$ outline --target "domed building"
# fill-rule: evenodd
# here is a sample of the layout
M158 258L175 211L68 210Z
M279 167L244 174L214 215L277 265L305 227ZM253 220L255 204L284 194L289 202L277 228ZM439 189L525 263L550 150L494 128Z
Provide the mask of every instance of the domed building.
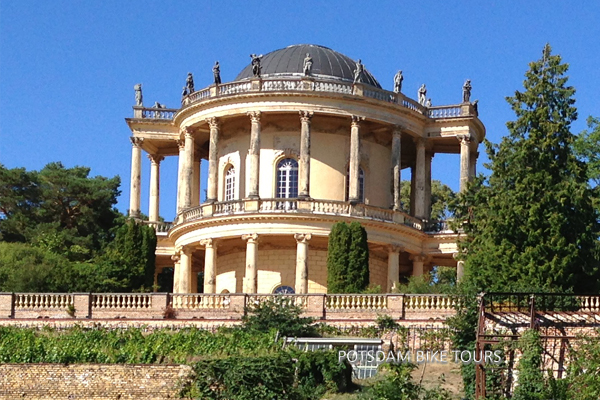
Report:
M400 90L386 91L361 63L326 47L311 45L295 45L254 58L232 82L222 83L215 69L215 84L195 92L190 84L179 109L143 106L139 95L133 118L126 120L131 130L132 152L130 216L140 215L141 155L144 150L151 160L149 222L157 227L159 241L156 256L156 272L173 267L173 293L327 293L327 238L333 223L357 221L367 229L370 257L370 282L389 292L402 277L427 273L433 265L456 266L457 234L448 230L430 229L431 187L431 160L435 153L457 153L461 191L474 174L478 147L486 132L467 93L460 104L432 107L403 95ZM159 222L159 171L161 159L172 156L178 157L178 193L160 194L177 197L178 214L172 224ZM400 197L402 171L411 169L411 209L404 209ZM206 187L200 187L200 161L209 168ZM200 190L206 190L206 200L200 203Z

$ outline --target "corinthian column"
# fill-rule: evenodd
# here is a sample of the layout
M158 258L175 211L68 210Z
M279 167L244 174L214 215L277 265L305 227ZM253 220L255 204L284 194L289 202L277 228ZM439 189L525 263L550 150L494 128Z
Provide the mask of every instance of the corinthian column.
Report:
M391 293L394 288L399 281L399 255L401 250L401 246L391 245L388 248L388 272L387 293Z
M414 198L415 202L415 216L422 219L426 218L426 166L426 158L425 139L419 137L416 141L416 145L415 188L415 194Z
M294 237L297 242L296 270L295 285L295 290L296 294L304 294L308 293L308 243L311 238L311 234L295 234Z
M393 209L397 211L401 210L401 140L401 128L397 126L393 133L392 140L392 152L391 156L392 166L393 192Z
M192 250L188 247L182 247L180 254L180 264L179 287L179 293L191 293L192 263Z
M205 239L200 241L200 244L205 246L205 255L204 278L204 293L216 293L216 274L217 252L217 245L215 240L211 239Z
M258 253L257 255L258 245L258 234L247 234L242 236L242 240L247 240L246 255L246 265L243 289L244 293L257 293L257 261Z
M464 192L466 190L468 182L470 181L470 175L469 171L471 166L470 157L470 145L471 139L470 135L459 135L457 137L460 142L460 192Z
M143 138L131 137L132 149L131 177L130 198L129 217L139 217L140 213L141 193L141 146L143 142Z
M185 147L185 153L184 172L183 176L184 180L183 187L183 208L187 208L191 207L193 194L192 196L194 186L193 182L194 156L194 139L192 131L189 127L184 129Z
M359 176L360 172L360 122L364 120L364 117L354 116L353 114L351 125L350 161L349 170L349 201L354 202L358 202L360 198Z
M185 140L178 140L177 142L179 151L178 160L178 170L177 193L177 214L183 209L184 186L184 182L185 164L186 159L185 154Z
M260 147L260 141L261 127L260 118L261 114L260 111L253 111L248 113L251 119L251 133L249 155L249 167L250 185L248 197L251 198L259 198L259 181Z
M210 203L217 201L218 193L218 146L220 125L217 118L209 118L208 122L210 129L209 156L209 166L207 188L207 202Z
M154 222L159 220L159 211L160 177L160 162L165 158L159 155L153 154L149 154L148 157L151 163L150 184L149 212L149 221L154 221Z
M300 111L301 127L300 151L299 174L299 198L306 198L310 197L310 141L312 112L304 111Z

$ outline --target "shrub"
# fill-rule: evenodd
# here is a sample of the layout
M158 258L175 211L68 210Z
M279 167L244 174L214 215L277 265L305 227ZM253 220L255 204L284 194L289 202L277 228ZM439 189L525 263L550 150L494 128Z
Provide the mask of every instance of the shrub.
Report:
M291 299L282 297L266 300L246 307L244 316L242 320L244 328L250 331L266 332L277 330L281 336L316 336L316 328L311 325L314 321L312 318L305 317L301 317L302 312L302 308L292 303Z

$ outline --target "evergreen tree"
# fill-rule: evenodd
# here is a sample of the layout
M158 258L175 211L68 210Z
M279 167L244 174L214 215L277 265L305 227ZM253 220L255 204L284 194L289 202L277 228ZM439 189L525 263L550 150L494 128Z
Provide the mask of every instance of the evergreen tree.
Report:
M551 54L550 45L545 46L542 59L531 63L524 82L524 91L506 99L516 114L517 120L507 123L509 133L498 146L486 143L490 164L486 166L492 171L489 179L478 178L463 197L458 212L469 221L464 225L469 238L462 244L466 260L466 282L473 290L500 291L597 291L599 274L596 248L599 230L598 215L593 206L593 192L589 186L586 165L578 160L573 150L574 136L570 131L570 125L577 117L573 87L567 85L567 64L562 64L560 56Z
M340 222L333 225L329 237L327 264L328 272L327 284L329 293L358 293L364 291L367 287L369 283L369 255L366 230L358 222L353 222L349 226L344 222Z
M346 281L346 273L349 256L348 251L350 240L350 232L345 222L340 222L333 225L329 235L328 245L327 266L327 285L329 293L345 293Z
M348 255L347 282L346 291L349 293L359 293L364 291L369 285L369 252L367 238L367 233L364 227L359 222L352 222L349 226L350 239Z

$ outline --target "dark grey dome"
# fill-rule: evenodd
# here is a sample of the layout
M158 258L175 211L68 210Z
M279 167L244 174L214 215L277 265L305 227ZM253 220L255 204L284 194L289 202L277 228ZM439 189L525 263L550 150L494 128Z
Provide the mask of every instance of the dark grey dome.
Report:
M261 58L261 76L266 78L273 77L299 76L303 75L304 58L308 52L313 60L312 71L311 76L350 82L353 82L356 62L342 54L326 47L315 45L294 45L268 53ZM369 84L378 88L382 87L373 76L365 69L363 76L363 83ZM236 77L236 81L252 77L252 67L250 63Z

